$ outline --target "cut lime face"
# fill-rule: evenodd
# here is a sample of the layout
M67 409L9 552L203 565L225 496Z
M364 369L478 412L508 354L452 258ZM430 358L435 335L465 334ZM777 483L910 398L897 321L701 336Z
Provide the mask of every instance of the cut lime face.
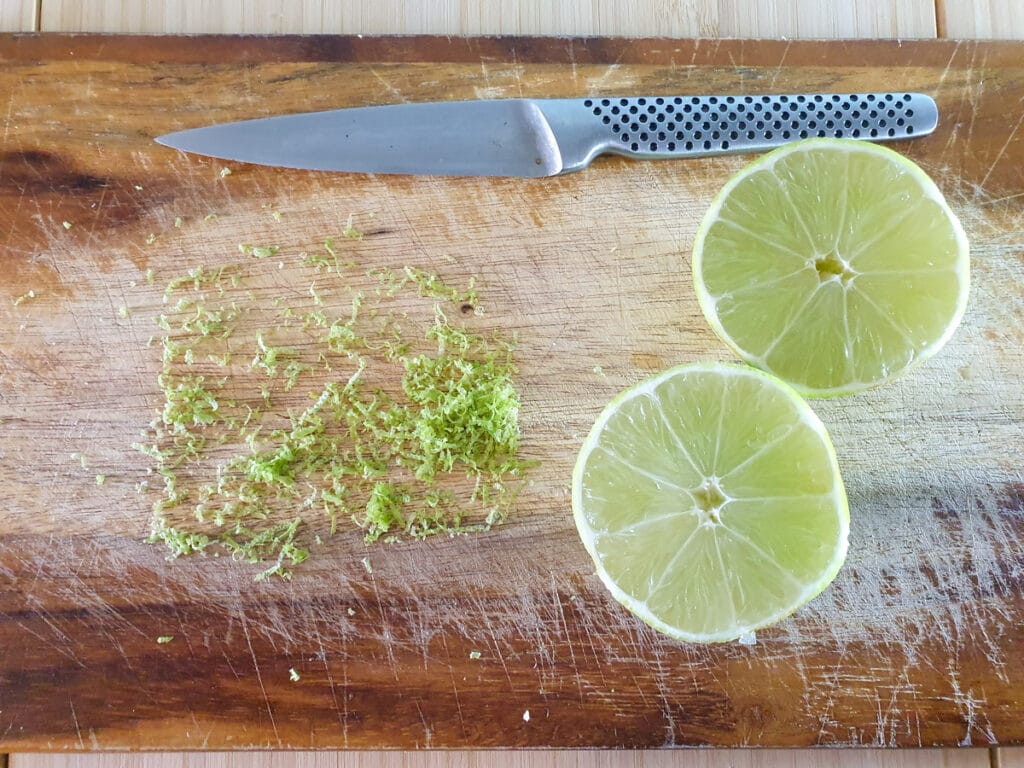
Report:
M892 150L866 142L837 139L812 139L790 144L755 161L730 180L712 204L699 227L693 250L694 280L701 308L717 334L747 361L782 378L808 397L848 394L888 381L937 352L948 341L964 314L969 286L969 250L965 233L935 184L918 166Z
M597 573L616 599L649 625L677 639L701 642L727 641L780 620L819 594L833 580L845 558L849 523L848 506L832 444L822 423L794 390L776 378L747 367L722 364L699 364L674 368L621 393L602 411L580 452L573 476L573 512L581 539L597 565Z

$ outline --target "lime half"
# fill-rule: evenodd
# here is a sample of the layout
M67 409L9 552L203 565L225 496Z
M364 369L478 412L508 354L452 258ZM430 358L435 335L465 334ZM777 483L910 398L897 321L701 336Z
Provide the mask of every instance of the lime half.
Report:
M812 139L790 144L759 159L734 176L715 199L699 227L693 250L694 281L701 308L717 334L748 362L781 377L807 396L850 394L892 379L941 349L963 317L969 286L969 250L965 233L935 184L917 165L896 152L868 142L836 139Z
M602 412L580 451L573 477L573 512L581 539L596 563L599 576L617 600L652 627L680 640L704 642L726 641L779 620L814 598L833 580L845 558L849 523L848 507L832 444L822 423L793 389L774 377L742 365L699 364L672 369L622 392Z

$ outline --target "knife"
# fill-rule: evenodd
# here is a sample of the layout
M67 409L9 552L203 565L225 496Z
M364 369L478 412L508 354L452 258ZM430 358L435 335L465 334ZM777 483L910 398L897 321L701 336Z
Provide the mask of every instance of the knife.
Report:
M171 148L227 160L290 168L361 173L457 176L544 177L582 170L598 155L609 153L640 159L688 158L767 151L794 140L811 137L832 137L884 141L913 138L931 133L937 125L938 111L933 98L919 93L849 93L839 94L668 96L570 99L519 99L410 103L305 113L227 123L170 133L155 140Z

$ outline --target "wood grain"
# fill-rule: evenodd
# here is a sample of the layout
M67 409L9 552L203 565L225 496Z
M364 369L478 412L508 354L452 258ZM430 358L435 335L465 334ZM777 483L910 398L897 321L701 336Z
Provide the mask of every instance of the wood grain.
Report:
M1022 133L1005 112L1024 95L1024 47L1016 44L723 42L503 40L17 38L0 41L0 92L12 94L0 178L3 280L0 284L0 648L0 746L13 750L133 748L768 745L954 745L1022 742L1022 477L1024 398L1018 383L1022 357ZM700 214L741 158L658 164L603 160L583 174L537 182L332 176L239 166L222 179L220 164L163 150L150 137L175 128L272 113L410 99L693 92L902 89L935 92L944 119L938 133L903 149L935 176L968 228L974 247L974 297L965 324L943 354L891 387L850 400L815 404L837 443L855 516L850 559L832 588L805 610L759 637L756 647L678 645L656 635L608 600L574 534L565 490L579 440L609 396L655 369L686 360L729 358L700 317L687 276L688 252ZM480 272L487 320L519 330L526 450L542 461L509 524L487 537L370 549L373 575L359 564L368 551L352 529L331 540L291 583L252 583L253 568L212 559L170 563L144 543L148 510L132 489L145 475L145 461L129 448L158 402L154 381L160 362L146 344L161 295L141 278L149 267L163 280L198 264L236 258L238 242L272 237L291 253L341 229L350 211L377 232L358 244L360 261L411 263L457 277ZM280 284L305 292L309 279L289 261ZM30 290L39 297L15 308L14 299ZM78 450L90 457L85 470L69 457Z
M28 32L36 30L36 0L0 0L0 32Z
M1015 19L1008 15L1009 8L1004 9L1003 19L996 18L996 25L984 17L979 21L973 17L986 9L992 13L992 3L988 9L975 5L968 24L963 24L962 14L953 18L953 24L947 33L951 36L962 37L978 36L977 29L990 29L994 26L998 29L1012 30ZM132 758L111 755L93 757L87 761L94 765L155 763L160 764L180 764L181 757L175 756L139 756ZM30 12L23 11L19 18L14 12L12 2L7 0L0 7L0 30L32 29ZM880 756L868 753L843 755L843 765L906 765L901 756L891 755ZM280 16L268 18L264 26L248 25L249 30L255 32L298 31L302 29L301 21L297 23L284 20ZM408 762L404 756L364 753L354 757L354 764L363 765L373 764L383 766ZM756 760L757 765L778 765L788 763L789 755L773 752L760 754L742 753L749 761ZM25 764L42 765L66 764L67 758L52 756L35 755L19 757L17 761L19 768ZM943 764L954 765L980 765L977 752L946 754ZM562 755L547 755L531 753L527 759L531 765L569 765ZM397 13L393 19L387 17L391 9L377 4L374 8L380 8L384 17L377 32L395 31ZM487 755L485 762L490 765L520 761L514 755ZM372 28L362 21L361 15L362 9L358 9L360 15L345 24L344 28L354 31L368 30ZM1002 750L1002 765L1007 767L1018 764L1014 757L1019 757L1020 750ZM581 757L571 764L599 765L602 761L602 755L590 753ZM233 31L246 26L235 20L227 19L216 24L216 29L223 31ZM727 761L732 765L736 765L736 753L715 755L710 764L723 765ZM214 755L206 762L211 765L222 766L230 764L232 760L230 755ZM861 28L853 25L836 37L856 36ZM649 754L632 760L633 764L654 764ZM911 26L912 34L917 35L917 31L924 32L919 36L926 36L926 26ZM770 24L763 34L767 37L778 29L778 24ZM201 22L194 31L212 31L206 24ZM471 755L457 762L468 765L474 762ZM284 14L291 13L296 6L291 4L282 9ZM811 756L798 755L794 765L802 759L806 762ZM605 33L617 31L606 23L603 29ZM753 29L753 36L761 36L763 27ZM170 18L175 21L175 13L164 13L164 19ZM1019 33L1006 33L1003 37L1021 37ZM929 755L927 765L933 765L934 756ZM331 31L322 26L311 31ZM817 17L817 8L812 8L811 15ZM162 26L149 31L165 31ZM490 28L495 31L504 29L499 26ZM828 17L824 22L839 21ZM616 765L620 764L620 756L616 756ZM306 762L313 762L308 758L298 760ZM174 31L174 22L167 31ZM821 755L816 755L812 759L819 760ZM866 36L875 36L873 30ZM642 34L643 30L637 30L635 34ZM347 4L345 11L353 7ZM818 20L818 27L824 25ZM1024 759L1018 763L1024 766Z
M821 5L817 0L753 0L739 3L727 0L577 0L555 3L540 0L511 0L486 4L469 0L427 0L411 3L394 0L362 0L347 2L263 0L247 3L208 3L201 0L160 0L143 4L114 0L45 0L41 25L45 31L143 33L268 33L518 35L541 35L662 37L929 38L936 36L933 0L879 0Z
M992 764L992 768L1024 768L1024 748L1016 747L1018 748L999 748L994 751Z
M87 755L26 754L13 756L10 768L175 768L184 765L188 768L372 768L676 768L681 765L690 768L989 768L987 750L949 750L889 751L872 750L845 751L775 750L731 750L672 752L569 752L565 751L388 753L358 752L325 754L281 753L216 753L176 755L121 754Z
M1016 0L939 0L937 6L944 37L959 39L1024 39L1024 10Z

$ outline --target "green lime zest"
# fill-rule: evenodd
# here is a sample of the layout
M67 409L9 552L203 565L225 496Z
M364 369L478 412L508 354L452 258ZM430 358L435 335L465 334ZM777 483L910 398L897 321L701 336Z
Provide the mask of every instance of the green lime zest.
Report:
M239 244L238 247L240 252L244 255L253 257L259 259L265 259L277 255L280 250L279 246L257 246L245 244Z
M256 578L289 577L317 545L354 523L368 543L484 531L504 520L527 462L517 459L519 399L514 387L513 343L449 320L441 303L477 302L476 288L454 289L434 275L415 268L370 270L379 287L368 302L358 283L344 285L351 307L339 313L337 279L310 283L307 297L294 290L261 307L255 289L234 301L226 292L270 269L257 261L247 266L199 267L167 283L168 309L157 318L162 365L158 381L165 400L146 440L135 446L152 461L152 472L163 479L163 495L154 501L149 541L166 545L170 557L229 553L234 560L268 564ZM410 295L433 300L416 319L392 309L389 299L405 288ZM340 271L337 247L327 240L328 257L300 260L310 271ZM249 245L242 252L259 260L275 254ZM303 384L310 399L305 407L293 407ZM405 296L393 305L411 310ZM249 365L231 364L241 356Z
M393 528L404 529L406 524L403 514L403 507L411 500L408 492L400 486L385 482L379 482L374 484L363 514L357 519L357 523L366 530L365 540L369 543L375 541Z

